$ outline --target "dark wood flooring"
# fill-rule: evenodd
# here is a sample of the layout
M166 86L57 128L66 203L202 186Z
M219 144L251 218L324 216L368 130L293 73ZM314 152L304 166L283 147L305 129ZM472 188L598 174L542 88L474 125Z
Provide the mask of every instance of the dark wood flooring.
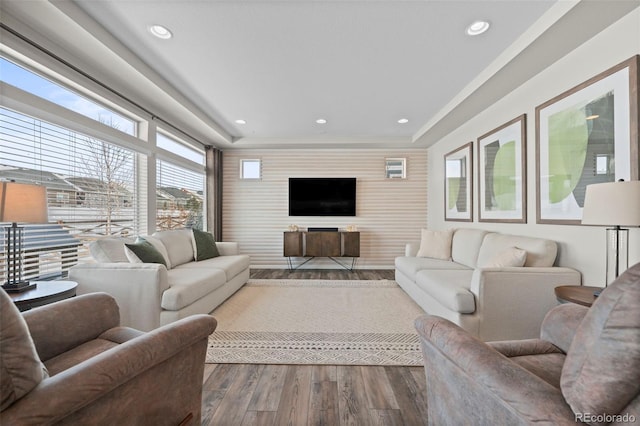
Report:
M394 270L378 269L358 269L351 271L344 269L337 270L329 269L301 269L291 271L287 269L252 269L250 278L257 279L316 279L339 280L381 280L385 279L390 280L396 279Z
M202 424L219 426L272 425L427 425L427 420L424 367L279 365L226 364L206 364L203 383ZM393 279L393 270L300 270L291 272L287 270L251 270L251 278L278 279Z

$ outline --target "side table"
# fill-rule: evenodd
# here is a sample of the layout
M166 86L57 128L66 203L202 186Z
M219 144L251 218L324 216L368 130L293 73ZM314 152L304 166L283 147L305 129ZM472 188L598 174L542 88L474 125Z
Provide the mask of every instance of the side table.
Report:
M76 295L77 282L71 281L36 281L37 287L20 293L9 293L9 295L20 311L26 311L31 309L58 301L73 297Z
M594 292L603 289L599 287L583 286L575 286L572 285L568 286L559 286L554 289L557 300L561 303L565 303L570 302L589 307L595 302L597 296L594 296Z

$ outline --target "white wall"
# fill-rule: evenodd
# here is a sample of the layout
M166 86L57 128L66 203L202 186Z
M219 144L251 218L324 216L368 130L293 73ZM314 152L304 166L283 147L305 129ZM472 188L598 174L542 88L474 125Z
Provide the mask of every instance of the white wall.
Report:
M357 268L392 268L395 257L403 254L405 242L419 238L420 229L426 226L427 208L426 180L427 150L325 149L281 150L228 150L223 153L223 241L238 241L242 252L251 255L253 267L286 268L286 260L283 256L283 233L290 224L297 224L300 228L332 226L343 230L349 225L356 225L361 234L361 254ZM288 177L357 177L357 217L288 217ZM243 159L262 159L262 181L239 180L239 163ZM385 179L385 158L407 158L408 179ZM331 261L316 259L304 268L337 268Z
M522 114L527 113L527 136L528 224L477 223L478 196L474 194L475 222L467 225L454 222L445 222L443 208L429 208L428 227L435 229L440 229L466 226L494 230L499 232L548 238L559 242L559 265L576 268L583 273L583 284L588 285L603 286L605 273L605 229L601 227L546 225L536 225L535 107L561 93L640 52L640 8L632 12L563 58L458 129L442 139L428 150L428 201L430 206L441 206L444 198L443 191L444 184L443 161L444 154L470 141L474 140L474 157L477 157L477 137ZM640 261L640 229L632 229L629 236L630 243L629 262L630 266ZM477 186L477 162L474 166L474 190Z

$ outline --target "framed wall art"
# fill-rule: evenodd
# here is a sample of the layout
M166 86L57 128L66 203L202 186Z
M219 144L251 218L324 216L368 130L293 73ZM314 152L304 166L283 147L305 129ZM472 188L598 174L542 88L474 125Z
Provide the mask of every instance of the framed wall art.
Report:
M526 115L523 114L478 138L478 190L479 222L499 222L526 223Z
M444 158L445 162L445 221L466 221L471 222L473 219L472 196L473 192L472 184L473 164L473 141L463 146L446 154Z
M562 224L580 224L586 187L590 184L623 180L637 180L639 174L638 69L640 56L636 55L583 83L559 95L536 108L536 167L537 189L537 223Z

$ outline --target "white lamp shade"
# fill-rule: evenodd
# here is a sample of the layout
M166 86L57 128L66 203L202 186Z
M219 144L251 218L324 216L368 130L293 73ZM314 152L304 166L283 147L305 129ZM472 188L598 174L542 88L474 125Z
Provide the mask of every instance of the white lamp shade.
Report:
M620 226L640 226L640 181L619 181L588 185L586 190L583 213L582 224L589 225Z
M46 188L42 186L14 183L16 182L0 182L0 222L44 223L48 223L48 217Z

